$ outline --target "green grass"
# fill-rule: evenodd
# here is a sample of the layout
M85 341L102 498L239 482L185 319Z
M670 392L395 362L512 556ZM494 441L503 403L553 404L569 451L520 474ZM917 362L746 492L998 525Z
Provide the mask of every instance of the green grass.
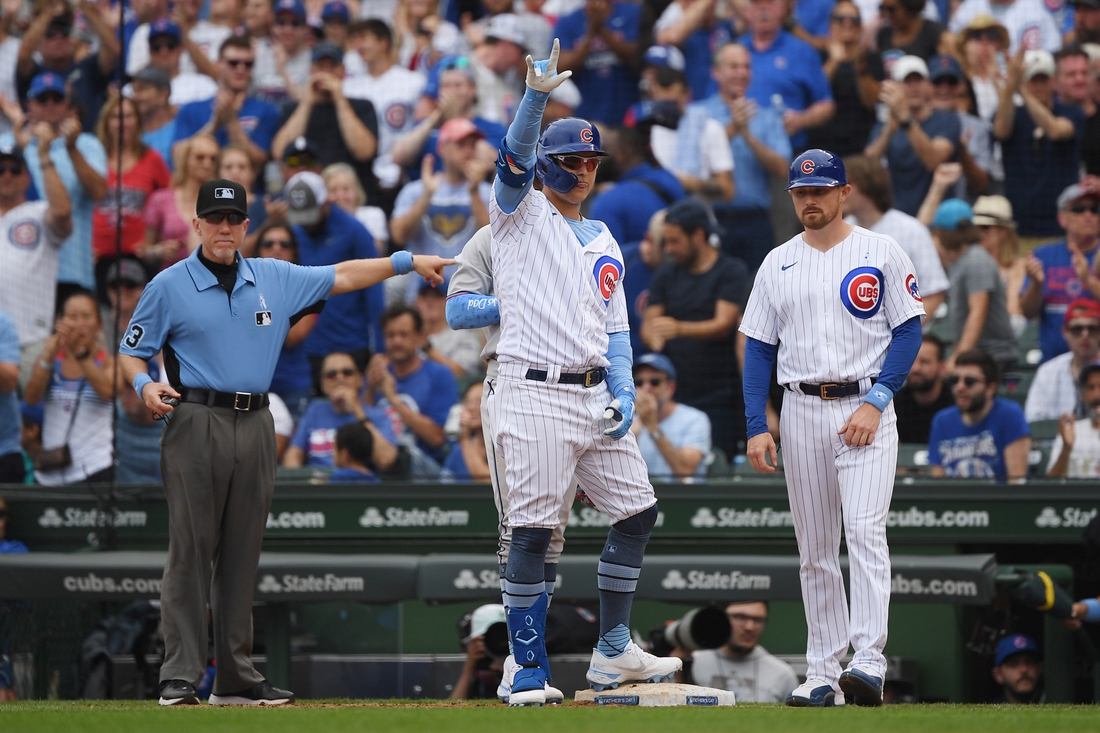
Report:
M868 709L851 707L831 710L793 709L771 705L747 705L730 708L605 708L569 705L539 709L510 709L496 703L478 704L342 701L310 702L294 707L267 709L161 708L150 702L21 702L0 705L0 729L6 733L215 733L323 733L349 731L429 733L506 733L511 730L533 733L709 733L730 730L776 733L930 732L1045 733L1065 730L1075 733L1100 729L1100 706L1063 706L914 705Z

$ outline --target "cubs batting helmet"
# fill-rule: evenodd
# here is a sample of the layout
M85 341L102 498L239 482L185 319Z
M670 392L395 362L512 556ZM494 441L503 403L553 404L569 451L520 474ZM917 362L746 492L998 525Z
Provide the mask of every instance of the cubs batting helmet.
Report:
M600 135L595 125L581 118L570 117L553 121L543 132L537 146L536 174L544 185L560 193L567 193L577 185L578 178L552 160L553 156L573 153L594 152L604 158L607 154L600 149Z
M811 149L803 153L794 159L789 170L789 183L787 190L803 187L834 187L846 185L847 181L845 168L840 157L828 151L820 149Z

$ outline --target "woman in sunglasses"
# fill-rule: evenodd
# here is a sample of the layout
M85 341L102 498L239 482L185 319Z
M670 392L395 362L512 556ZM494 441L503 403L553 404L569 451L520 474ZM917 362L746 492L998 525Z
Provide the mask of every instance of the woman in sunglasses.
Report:
M144 210L149 197L158 190L167 189L171 183L171 174L159 153L145 145L142 140L143 129L137 106L132 100L116 95L108 101L101 113L96 133L107 152L107 176L108 194L97 203L93 215L93 247L96 260L96 277L98 296L105 301L106 288L105 277L109 268L120 256L133 255L143 246L145 234ZM121 211L115 193L121 178Z
M145 210L145 244L138 254L156 269L161 270L187 257L200 243L191 225L199 190L204 182L214 179L219 146L212 136L198 135L181 143L177 156L177 163L170 188L160 189L149 196Z
M301 345L316 324L318 314L312 313L303 317L289 330L272 379L270 390L283 399L295 421L302 415L312 396L312 374L309 359ZM262 258L270 257L299 265L297 241L289 225L281 220L270 220L257 231L255 256Z
M958 52L965 74L970 80L976 100L978 116L991 123L998 106L997 84L1002 77L998 62L1010 46L1008 31L991 16L981 15L974 18L958 38Z

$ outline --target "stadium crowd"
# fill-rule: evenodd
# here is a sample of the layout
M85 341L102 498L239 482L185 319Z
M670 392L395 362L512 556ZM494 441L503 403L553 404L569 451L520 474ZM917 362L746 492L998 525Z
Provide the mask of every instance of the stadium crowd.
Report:
M739 322L755 270L771 248L799 230L785 188L789 160L811 146L843 155L853 191L844 208L850 222L895 237L911 257L928 314L924 347L897 402L903 442L925 451L909 468L940 476L1024 479L1029 475L1082 477L1100 474L1100 280L1100 0L172 0L1 0L0 5L0 483L157 482L160 427L116 372L113 359L142 290L155 274L189 256L199 242L191 222L200 185L220 176L249 190L250 231L240 255L319 265L400 251L451 257L484 225L497 147L523 93L523 57L545 58L555 37L561 40L560 68L574 73L550 98L543 123L574 114L599 123L607 153L585 215L605 222L623 248L639 401L634 428L654 477L682 479L737 470L745 446ZM304 314L288 335L270 392L284 469L333 472L333 480L485 480L488 474L479 409L483 336L447 325L445 293L405 275L363 291L332 297L319 313ZM179 368L168 352L150 364L153 378L171 383ZM777 436L783 385L774 385L768 422Z

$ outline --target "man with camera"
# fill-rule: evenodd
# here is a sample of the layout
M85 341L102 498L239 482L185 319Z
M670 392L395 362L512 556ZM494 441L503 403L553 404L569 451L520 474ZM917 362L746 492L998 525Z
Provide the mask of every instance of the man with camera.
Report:
M503 677L504 660L509 655L505 609L502 604L487 604L477 608L460 622L460 629L465 629L468 622L469 634L464 636L462 642L467 656L462 671L449 696L451 700L472 699L491 699L497 696L497 688Z
M789 665L769 653L759 643L767 623L769 606L766 601L729 604L725 610L732 631L727 643L716 649L697 650L689 654L682 647L673 651L673 655L683 658L685 662L681 681L734 692L737 703L754 702L782 703L799 684L796 673Z

